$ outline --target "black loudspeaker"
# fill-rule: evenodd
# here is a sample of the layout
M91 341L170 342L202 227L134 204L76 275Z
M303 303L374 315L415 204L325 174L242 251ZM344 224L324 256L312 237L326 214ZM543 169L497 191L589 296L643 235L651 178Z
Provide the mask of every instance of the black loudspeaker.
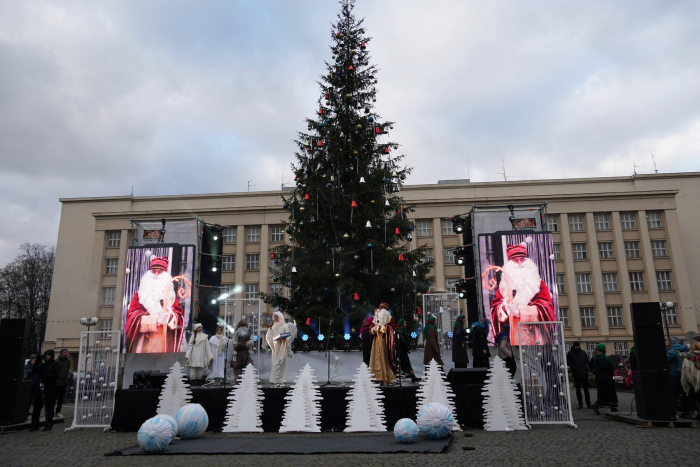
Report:
M32 382L29 380L20 381L4 380L0 382L0 401L4 401L0 405L0 425L13 425L23 423L27 421L31 399L31 392Z
M640 371L658 371L667 370L666 347L660 307L659 302L651 302L649 303L635 303L631 304L631 312L635 349L637 357L637 366Z
M465 229L462 236L463 245L468 245L465 257L465 276L467 279L467 284L466 315L468 324L479 320L478 309L477 276L475 269L474 240L472 229L473 228L471 215L465 219ZM474 279L469 280L470 277Z
M160 372L158 371L142 370L138 370L133 373L133 385L138 386L159 389L164 385L165 380L169 373Z
M454 368L449 371L447 377L447 381L454 385L483 385L487 378L487 368Z
M676 382L671 379L666 371L633 371L633 386L638 416L644 419L650 420L671 421L675 420L675 407L676 397L674 387L671 386Z
M23 380L24 362L27 351L27 343L29 332L29 319L1 319L0 324L0 364L0 381L19 381Z

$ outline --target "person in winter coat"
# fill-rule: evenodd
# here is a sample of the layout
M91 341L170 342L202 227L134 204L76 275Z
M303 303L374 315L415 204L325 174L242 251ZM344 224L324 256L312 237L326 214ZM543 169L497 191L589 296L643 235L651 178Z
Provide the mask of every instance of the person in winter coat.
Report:
M681 372L681 382L683 389L688 396L689 404L695 403L696 417L700 422L700 341L692 341L683 361Z
M582 350L578 341L575 341L567 355L567 364L571 370L575 385L579 409L583 409L583 403L581 390L582 388L585 396L585 400L587 408L591 408L591 404L588 381L589 358L586 352Z
M614 385L613 379L615 368L606 354L606 346L602 343L598 343L595 350L594 363L594 367L597 390L597 400L593 406L594 412L600 416L599 407L610 407L612 412L617 412L618 401Z
M42 391L37 390L35 396L30 431L34 431L38 430L42 405L44 406L46 422L43 431L50 431L53 425L55 398L56 400L56 381L59 375L60 367L54 358L54 349L50 349L45 351L42 357L37 359L33 369L32 374L38 376L39 380L43 385L43 400L42 397Z
M434 316L430 316L423 330L424 350L424 365L428 365L433 358L441 368L444 365L441 357L437 331L435 323L436 323L436 319Z
M498 355L504 362L510 373L512 378L516 376L515 375L517 368L511 344L510 335L510 328L508 324L503 324L501 327L501 331L496 335L495 342L498 349Z
M67 376L70 372L71 362L68 356L69 353L67 348L62 348L59 353L59 357L55 360L58 362L60 368L57 380L56 381L56 407L55 414L56 418L63 418L61 411L67 387Z
M488 339L489 325L490 321L486 318L482 318L481 320L473 324L473 332L474 342L472 350L473 360L473 368L490 368L490 352L487 337Z
M373 326L373 317L369 315L365 320L360 330L360 334L363 356L363 362L369 367L370 364L373 336L370 331Z
M467 352L467 337L464 325L464 316L460 315L457 318L453 327L452 344L453 344L452 353L452 358L455 368L467 368L468 366L469 360Z
M676 401L681 390L681 372L683 360L687 349L685 345L680 342L677 338L671 338L668 347L667 355L668 371L670 382L670 388L674 401Z
M421 379L416 377L409 358L410 348L410 339L407 332L406 327L407 326L404 319L399 319L395 333L396 350L399 369L407 377L411 378L413 384Z

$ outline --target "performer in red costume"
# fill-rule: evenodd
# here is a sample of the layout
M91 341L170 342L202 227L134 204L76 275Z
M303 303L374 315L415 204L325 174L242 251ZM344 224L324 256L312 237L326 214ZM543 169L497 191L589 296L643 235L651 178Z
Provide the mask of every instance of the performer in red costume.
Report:
M138 291L134 295L130 303L126 318L126 323L124 331L126 348L128 353L147 353L180 352L181 348L184 324L184 313L180 305L175 292L171 275L167 271L169 262L167 257L160 257L152 256L150 262L150 270L145 273L141 279Z
M534 261L527 257L527 250L525 244L507 245L507 261L504 265L499 284L494 298L491 303L491 314L494 332L498 332L501 323L508 323L510 327L510 337L512 345L519 345L518 338L518 323L532 321L555 321L556 317L550 292L545 283L540 277L538 268ZM526 335L523 339L523 344L534 344L542 338L526 331Z

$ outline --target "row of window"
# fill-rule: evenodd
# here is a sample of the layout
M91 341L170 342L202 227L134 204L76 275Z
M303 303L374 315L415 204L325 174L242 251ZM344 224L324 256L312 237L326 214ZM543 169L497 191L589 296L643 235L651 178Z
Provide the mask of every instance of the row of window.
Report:
M627 258L641 258L639 241L625 241L624 246L625 254ZM598 251L600 259L614 259L613 242L598 242ZM572 247L573 259L580 260L584 260L588 259L588 254L587 243L572 243ZM667 257L666 240L651 240L652 254L655 257ZM561 260L561 244L554 244L554 252L555 260Z
M636 216L636 212L621 212L620 217L621 225L623 230L633 230L637 228ZM585 231L585 214L568 214L569 228L572 231ZM659 229L663 228L662 213L657 211L646 212L646 215L648 228L653 229ZM595 229L599 231L610 230L610 215L605 213L594 214ZM557 215L548 215L546 221L546 225L549 230L554 232L559 231L559 219Z
M606 308L608 324L611 327L620 327L624 326L622 307L618 306L610 306ZM581 325L583 327L596 327L597 325L595 307L580 307L579 309L580 313ZM559 311L561 320L566 328L570 327L568 308L560 307ZM678 317L674 308L666 310L666 317L669 324L678 324Z
M246 229L246 243L260 243L261 239L261 226L248 226ZM284 227L279 225L274 225L269 227L270 235L270 242L284 242ZM223 242L226 243L233 244L237 243L237 227L225 227L223 231Z
M592 293L591 273L576 273L577 293ZM615 292L619 291L618 282L618 273L614 272L606 272L602 273L603 279L603 287L605 292ZM670 271L656 271L656 279L659 291L666 291L673 290ZM630 287L632 291L645 291L644 272L629 272ZM565 274L557 274L556 278L557 284L557 289L559 294L566 294L565 278Z

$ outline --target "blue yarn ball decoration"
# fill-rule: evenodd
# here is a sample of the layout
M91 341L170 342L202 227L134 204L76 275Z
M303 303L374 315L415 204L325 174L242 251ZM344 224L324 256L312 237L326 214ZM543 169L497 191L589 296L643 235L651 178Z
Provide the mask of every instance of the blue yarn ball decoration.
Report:
M154 420L161 420L167 422L172 428L172 438L173 438L177 435L178 429L178 425L174 417L171 416L166 414L159 414L152 418Z
M430 439L442 439L448 437L454 426L454 419L448 407L439 403L428 403L419 411L417 419L417 423L420 431Z
M154 417L144 422L137 433L137 443L142 450L149 453L158 452L163 452L173 439L174 434L171 426L165 419L157 419Z
M184 439L191 439L200 437L207 429L209 421L208 415L204 408L199 404L187 404L178 411L175 418L178 426L178 436Z
M395 423L394 430L394 436L400 443L404 444L413 443L417 438L419 431L418 425L412 420L408 418L402 418Z

